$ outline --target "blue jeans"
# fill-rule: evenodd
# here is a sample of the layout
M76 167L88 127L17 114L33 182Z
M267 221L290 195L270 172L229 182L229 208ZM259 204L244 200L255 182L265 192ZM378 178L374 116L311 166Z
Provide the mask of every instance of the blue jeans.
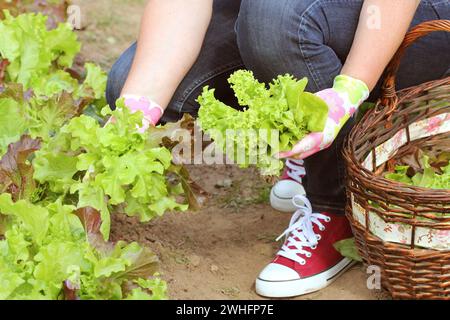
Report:
M199 95L203 86L208 85L215 88L217 97L230 105L237 105L226 81L230 73L238 69L245 68L252 70L259 80L268 82L279 74L290 73L299 78L305 76L309 78L308 91L315 92L331 87L333 79L339 73L351 47L362 6L363 0L215 0L213 17L200 54L195 64L179 86L161 121L166 122L177 121L185 112L195 116L199 107L195 100ZM305 162L307 177L304 182L305 188L315 210L342 213L345 205L345 168L341 153L343 141L353 124L350 120L331 147L308 158ZM440 78L450 74L450 37L448 33L438 32L421 39L408 50L398 73L397 88L401 89L427 81ZM115 63L109 75L107 93L108 103L114 108L130 68L137 46L133 44ZM450 19L450 0L422 0L413 21L412 26L424 21L439 19ZM381 92L379 83L368 100L376 100Z

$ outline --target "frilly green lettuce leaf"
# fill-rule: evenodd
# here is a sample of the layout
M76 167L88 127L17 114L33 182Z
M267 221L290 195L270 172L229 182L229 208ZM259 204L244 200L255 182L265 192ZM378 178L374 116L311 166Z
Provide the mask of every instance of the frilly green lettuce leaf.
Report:
M39 137L45 139L55 134L70 119L80 114L88 107L96 109L98 105L105 106L106 74L97 66L91 63L85 63L86 75L84 79L74 75L71 68L75 57L80 52L80 45L76 35L68 24L59 24L56 28L49 30L46 25L47 17L41 14L28 13L13 17L9 12L5 10L5 19L0 21L0 61L2 62L1 81L5 88L0 88L0 154L4 153L8 144L17 141L22 134L29 134L34 138Z
M106 115L113 115L115 119L115 124L102 127L95 119L84 115L74 118L62 128L58 134L44 145L42 149L37 152L33 164L35 170L34 177L39 183L48 185L51 191L57 193L69 193L78 197L77 208L90 207L100 211L103 223L101 227L102 233L105 239L109 238L110 219L109 215L113 206L120 206L125 207L125 213L131 216L138 216L141 221L148 221L160 215L169 210L185 211L188 207L187 203L180 203L177 199L178 195L173 193L166 176L172 164L172 155L166 147L152 147L146 142L152 138L148 135L139 133L137 129L142 122L142 113L131 113L128 109L123 107L123 102L119 101L117 111L111 111L108 107L102 112Z
M20 200L16 202L13 202L13 201L9 193L0 194L0 213L11 216L19 221L19 223L23 225L24 229L28 231L33 237L34 241L38 244L42 243L49 227L48 216L49 218L49 213L47 209L39 206L34 205L26 200Z
M353 260L361 262L362 260L357 250L354 238L349 238L351 239L345 239L337 242L333 244L334 248L343 256Z
M6 151L9 144L18 141L20 137L27 127L27 122L23 115L25 111L25 106L19 101L17 101L12 98L0 98L0 155L3 155Z
M26 199L14 203L9 194L1 194L0 199L0 216L6 215L15 221L9 224L3 238L0 242L0 299L9 299L138 299L166 299L166 283L155 277L158 266L158 260L155 254L147 248L140 247L137 243L126 244L125 242L111 243L105 241L99 236L100 214L93 209L85 208L79 210L75 213L75 206L64 205L61 198L46 207L29 203Z
M240 70L230 75L229 82L238 100L239 104L244 110L240 111L224 104L215 98L214 89L204 88L202 93L197 100L200 105L198 122L200 126L230 158L235 156L230 151L236 153L237 147L243 148L246 156L243 163L239 163L241 167L248 167L251 155L259 154L257 165L263 175L278 175L284 164L273 156L279 152L289 150L309 132L323 131L328 113L328 107L322 99L304 91L307 84L307 78L298 80L289 75L278 76L267 88L265 84L257 81L254 77L252 71ZM273 136L260 139L268 145L267 151L257 151L266 145L257 145L258 140L251 136L250 132L259 133L259 129L266 129L270 135L272 129L278 133L278 137ZM226 150L225 138L234 140L234 150ZM231 134L229 130L233 130L235 134Z

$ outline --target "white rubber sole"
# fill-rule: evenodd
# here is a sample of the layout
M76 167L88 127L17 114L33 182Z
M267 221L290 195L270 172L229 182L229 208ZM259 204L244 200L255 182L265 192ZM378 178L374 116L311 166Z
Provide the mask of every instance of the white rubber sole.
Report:
M319 274L310 277L286 281L269 281L258 278L256 281L256 293L262 296L272 298L285 298L298 296L318 291L328 286L352 266L357 262L347 258L344 258L337 264L331 268Z
M272 207L276 210L283 212L290 213L292 213L298 209L293 205L292 201L292 197L287 198L283 198L277 195L272 188L270 195L270 203Z

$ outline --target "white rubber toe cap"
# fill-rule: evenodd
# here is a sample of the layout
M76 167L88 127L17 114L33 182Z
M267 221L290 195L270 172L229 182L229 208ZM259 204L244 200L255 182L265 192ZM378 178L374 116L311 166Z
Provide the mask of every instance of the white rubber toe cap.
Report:
M260 280L267 281L289 281L299 279L300 277L298 273L292 269L283 265L276 263L271 263L265 267L261 272L258 277Z
M270 264L264 269L256 280L255 287L258 294L265 297L278 298L297 296L317 291L325 287L338 278L338 276L351 267L356 262L344 257L340 262L327 270L317 274L304 278L303 278L295 271L285 266L273 263Z
M292 202L292 198L296 195L300 194L301 195L306 195L305 190L303 186L299 183L295 181L291 180L281 180L274 185L271 191L270 198L271 205L274 209L285 212L292 212L296 210L296 208Z

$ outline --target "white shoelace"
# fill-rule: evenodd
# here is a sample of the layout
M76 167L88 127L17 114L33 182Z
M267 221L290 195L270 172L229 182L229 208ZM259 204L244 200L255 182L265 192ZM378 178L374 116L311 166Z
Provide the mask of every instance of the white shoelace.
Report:
M288 159L286 161L286 165L288 169L287 171L287 175L291 178L297 182L301 184L302 182L302 177L306 175L306 171L304 167L304 161L302 160Z
M328 223L332 218L323 214L312 212L312 206L309 200L304 195L296 195L293 199L293 203L298 208L292 217L288 229L285 230L283 234L278 237L277 241L286 236L287 238L281 249L277 254L297 262L302 265L306 264L306 260L299 255L303 255L307 258L311 257L312 253L304 249L309 248L311 251L315 249L321 236L316 234L313 229L313 225L317 225L322 232L326 228L319 220L323 220Z

